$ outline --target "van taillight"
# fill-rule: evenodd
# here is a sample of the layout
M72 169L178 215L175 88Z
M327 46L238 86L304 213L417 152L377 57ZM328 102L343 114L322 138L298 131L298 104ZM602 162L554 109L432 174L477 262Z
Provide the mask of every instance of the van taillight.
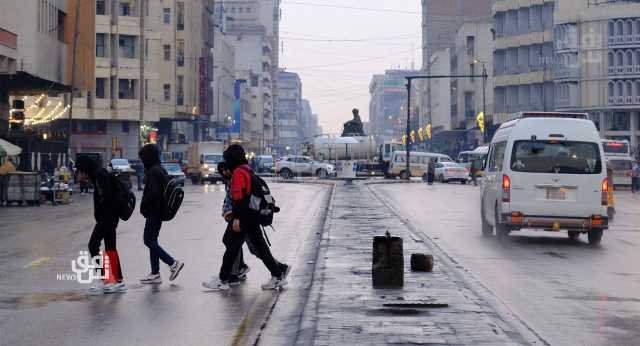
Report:
M505 202L510 202L510 194L511 184L510 179L507 175L503 175L502 184L502 201Z
M606 206L608 205L609 185L609 180L608 178L604 178L603 182L602 180L602 184L601 188L602 190L601 197L601 205Z

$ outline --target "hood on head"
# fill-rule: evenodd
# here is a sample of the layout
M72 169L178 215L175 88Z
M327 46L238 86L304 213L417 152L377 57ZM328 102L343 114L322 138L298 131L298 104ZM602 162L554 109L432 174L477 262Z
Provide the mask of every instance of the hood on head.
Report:
M149 168L156 164L158 164L161 162L160 157L161 151L159 147L155 144L147 144L140 149L139 153L139 157L143 164L145 168Z
M88 156L80 156L77 160L76 165L75 165L78 170L87 174L91 176L95 174L95 173L99 167L97 162L92 158Z
M237 167L244 164L248 164L248 163L244 149L241 145L237 144L233 144L226 149L223 154L224 160L229 170L233 171Z

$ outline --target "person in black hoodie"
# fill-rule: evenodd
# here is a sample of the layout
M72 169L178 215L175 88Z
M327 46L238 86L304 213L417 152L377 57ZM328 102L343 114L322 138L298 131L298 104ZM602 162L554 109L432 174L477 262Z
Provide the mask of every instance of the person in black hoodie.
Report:
M86 175L92 183L94 187L93 197L94 207L94 216L96 224L90 238L88 245L90 255L93 259L100 254L100 244L104 239L105 247L105 255L109 259L110 267L110 273L115 275L110 282L105 283L103 280L98 280L89 290L89 294L114 293L123 293L127 291L127 288L123 281L123 277L118 254L116 247L116 230L119 220L116 210L115 187L114 181L115 177L105 169L98 166L98 163L90 157L86 156L82 156L77 160L76 167L80 174Z
M233 144L224 151L223 156L226 164L232 173L231 183L232 211L233 218L232 227L234 235L230 241L223 257L223 262L219 277L221 283L228 283L230 279L230 273L238 252L241 248L245 238L251 243L254 255L261 259L271 274L271 278L269 282L261 286L263 290L276 289L287 284L287 279L290 269L289 265L281 263L274 258L264 237L258 219L258 214L248 206L251 195L253 172L247 161L245 152L243 147L237 144Z
M141 213L146 219L143 238L145 244L149 249L150 255L151 273L146 277L139 281L143 284L158 284L162 282L160 274L159 261L161 260L166 264L170 266L170 281L173 281L178 275L184 266L184 263L174 259L159 245L158 240L159 234L162 224L162 216L164 212L163 194L166 186L169 180L169 176L161 165L160 154L160 150L158 146L154 144L147 144L140 149L139 153L139 157L143 164L145 169L144 188L140 208Z

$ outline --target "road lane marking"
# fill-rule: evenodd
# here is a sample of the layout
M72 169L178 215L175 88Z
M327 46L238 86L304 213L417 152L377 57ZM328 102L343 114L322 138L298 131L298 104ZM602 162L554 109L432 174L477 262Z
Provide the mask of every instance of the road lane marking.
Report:
M50 261L51 258L49 257L41 257L30 262L23 267L23 268L27 269L26 268L36 267L41 265L45 263Z

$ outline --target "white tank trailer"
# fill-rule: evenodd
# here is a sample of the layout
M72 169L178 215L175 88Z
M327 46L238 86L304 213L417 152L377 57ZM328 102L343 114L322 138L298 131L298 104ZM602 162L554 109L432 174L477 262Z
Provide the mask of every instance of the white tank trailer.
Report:
M370 161L378 156L378 146L373 136L334 137L326 135L316 137L313 141L311 155L318 160L347 160Z

